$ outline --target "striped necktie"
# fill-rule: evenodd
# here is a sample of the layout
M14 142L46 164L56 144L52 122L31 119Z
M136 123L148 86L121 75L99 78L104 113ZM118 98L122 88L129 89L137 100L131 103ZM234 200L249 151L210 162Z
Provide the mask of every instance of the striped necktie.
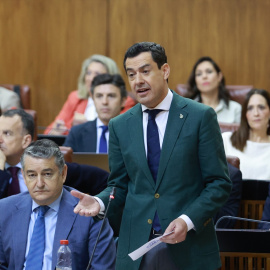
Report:
M39 206L39 211L38 216L35 222L34 228L32 236L30 243L30 246L26 261L26 266L25 270L42 270L44 253L45 247L45 220L44 216L49 209L49 207L47 206Z

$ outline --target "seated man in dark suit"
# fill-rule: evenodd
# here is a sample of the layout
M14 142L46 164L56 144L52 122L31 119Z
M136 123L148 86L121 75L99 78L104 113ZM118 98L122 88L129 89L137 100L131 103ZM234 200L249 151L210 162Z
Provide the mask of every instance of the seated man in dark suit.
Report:
M67 168L62 154L59 148L54 142L44 139L32 143L24 152L21 159L23 174L28 191L0 200L0 265L7 266L9 270L26 269L55 269L57 261L57 252L61 240L67 239L72 253L72 269L86 269L96 241L102 222L100 221L96 222L91 218L82 217L73 213L74 208L79 201L70 194L71 188L63 186L67 173ZM115 263L116 248L113 239L113 233L109 224L106 219L100 236L92 262L93 269L114 269Z
M238 215L241 200L242 194L242 175L241 171L237 168L228 163L228 169L230 178L232 182L232 189L229 197L225 204L223 206L215 216L214 220L215 225L216 223L220 218L224 216L228 216L237 217ZM225 228L229 229L234 227L236 220L227 218L225 220L225 217L223 221L222 219L218 224L217 228Z
M21 109L17 109L15 110L11 110L4 112L0 119L0 199L15 194L22 192L27 191L21 171L21 167L20 158L25 148L32 142L34 134L34 121L32 116ZM81 165L74 163L67 163L68 169L66 184L83 192L94 195L98 193L106 187L107 185L108 172L93 166Z
M120 113L125 104L127 94L125 84L121 76L119 75L102 74L95 77L92 83L91 88L92 96L96 109L98 115L97 119L72 127L65 141L64 146L68 146L72 148L74 152L85 152L108 153L108 141L109 135L108 126L109 120L120 114Z

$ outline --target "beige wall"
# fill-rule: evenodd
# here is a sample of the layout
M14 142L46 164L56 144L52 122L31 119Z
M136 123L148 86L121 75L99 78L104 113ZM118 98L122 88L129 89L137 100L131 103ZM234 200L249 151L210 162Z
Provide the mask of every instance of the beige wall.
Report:
M270 20L270 0L137 0L133 1L123 0L0 0L0 83L6 83L29 84L32 89L32 108L38 111L38 123L41 127L50 123L59 111L69 93L77 87L77 80L80 70L82 61L91 54L96 53L104 54L113 58L122 69L122 61L125 50L135 42L144 41L154 41L163 45L166 49L171 70L171 75L169 81L170 86L173 90L177 83L185 83L195 60L204 55L209 55L219 64L226 79L227 84L250 84L270 91L269 70L270 55L268 51L270 40L269 30Z

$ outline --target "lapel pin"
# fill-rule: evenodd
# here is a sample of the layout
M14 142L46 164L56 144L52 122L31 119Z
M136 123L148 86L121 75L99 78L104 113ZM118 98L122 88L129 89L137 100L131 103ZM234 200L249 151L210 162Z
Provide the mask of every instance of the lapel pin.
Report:
M184 116L182 115L184 114L181 114L179 116L181 120Z

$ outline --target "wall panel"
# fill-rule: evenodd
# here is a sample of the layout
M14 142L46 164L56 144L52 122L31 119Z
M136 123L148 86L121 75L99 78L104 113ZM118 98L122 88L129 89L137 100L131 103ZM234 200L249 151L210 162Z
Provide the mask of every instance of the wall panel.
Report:
M16 0L0 0L0 57L1 61L0 70L0 83L8 83L29 84L32 89L32 108L38 111L39 125L43 126L49 124L58 112L66 99L69 92L75 89L77 85L77 80L83 59L94 53L100 53L112 57L120 66L127 82L122 65L123 56L127 48L134 43L147 40L162 44L166 49L171 70L169 84L171 88L175 88L176 84L186 82L194 62L201 56L209 55L219 64L225 76L227 84L249 84L266 89L270 92L269 69L270 56L269 51L270 37L268 30L270 23L270 0L137 0L133 1L125 0Z
M70 92L77 88L77 80L83 59L94 53L106 54L106 11L106 0L58 0L54 1L32 0L0 0L0 57L1 61L0 70L0 83L6 83L29 84L32 89L32 108L38 111L38 125L43 126L49 124L59 111Z

